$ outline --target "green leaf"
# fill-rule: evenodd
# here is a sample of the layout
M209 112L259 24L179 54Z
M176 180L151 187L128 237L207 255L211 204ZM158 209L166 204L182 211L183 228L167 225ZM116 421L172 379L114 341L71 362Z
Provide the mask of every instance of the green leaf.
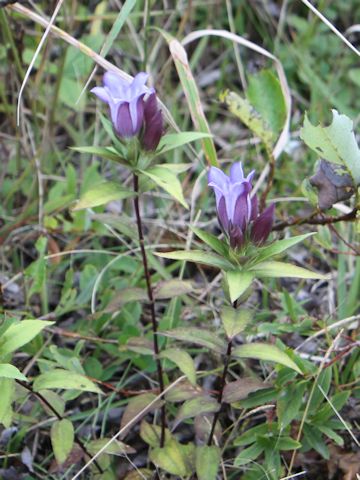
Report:
M236 309L232 307L224 306L222 309L220 316L227 336L229 340L233 339L237 335L244 330L248 323L250 322L252 315L251 311L242 308Z
M0 364L0 378L5 378L16 379L24 381L28 381L25 375L24 375L14 366L10 364Z
M220 409L220 405L216 399L207 396L203 396L188 400L181 406L178 412L174 421L173 428L174 429L185 419L196 417L195 416L207 413L212 413L216 412Z
M156 465L170 474L175 475L180 477L184 477L192 473L188 471L188 468L183 455L183 452L180 445L176 440L172 439L162 448L156 448L150 452L149 456L151 461Z
M210 446L205 445L201 446L196 446L196 473L199 480L216 480L220 462L221 458L220 448L216 446Z
M175 363L182 372L186 375L190 382L194 385L196 384L196 371L195 366L193 360L189 354L184 350L174 348L170 348L161 352L160 358L165 358Z
M264 261L273 256L278 255L300 242L301 242L307 238L316 234L316 232L313 232L293 237L281 240L278 240L269 246L263 247L258 248L255 260L251 264L257 264Z
M102 393L100 389L91 381L85 376L72 371L61 369L53 369L38 376L35 380L33 386L34 391L37 391L45 389L54 389L77 390L98 393Z
M282 429L286 428L299 414L303 401L303 397L307 386L306 383L301 383L299 384L290 385L287 389L283 389L280 393L277 403L277 413L280 425Z
M215 236L205 231L195 227L190 226L191 230L205 243L212 248L215 252L224 257L227 257L229 249L227 245L222 241L220 240Z
M72 423L67 419L61 419L63 420L56 421L52 424L50 436L53 450L57 463L60 465L64 463L71 451L74 443L74 429Z
M123 456L130 453L131 454L136 453L136 450L130 446L116 439L104 438L94 440L90 441L86 446L87 449L91 455L96 455L101 449L105 447L103 454L113 455L118 456ZM111 439L111 444L107 445Z
M125 188L121 185L114 182L104 182L99 184L92 187L84 193L73 208L74 211L89 208L100 206L108 203L115 200L121 200L126 198L130 198L135 196L134 192L130 190Z
M249 271L241 270L230 270L225 273L225 277L228 285L229 291L230 299L232 303L236 301L250 286L252 282L255 277L255 274Z
M152 402L156 399L156 395L152 393L147 393L136 396L130 399L128 404L125 410L121 420L121 424L120 428L122 429L128 425L138 414L140 418L137 418L136 423L140 421L146 414L158 408L163 404L163 400L159 400L153 403ZM134 422L128 427L133 429ZM124 433L122 436L126 435Z
M146 420L142 420L140 427L140 437L149 445L153 448L159 447L160 445L161 433L162 427L158 425L148 423ZM171 440L172 436L169 430L167 428L165 431L165 445Z
M221 100L225 101L231 113L238 117L254 134L262 140L267 149L271 151L275 138L275 137L273 132L264 120L253 107L248 100L233 92L226 91L221 97Z
M121 158L118 152L114 148L110 147L85 146L79 147L71 147L71 150L98 156L118 163L125 164L129 163L125 159Z
M325 280L329 278L329 276L307 270L307 269L290 264L282 262L276 261L270 261L261 263L249 268L249 269L256 277L265 278L279 278L288 277L310 279L323 279Z
M233 351L233 356L241 358L249 358L261 360L274 362L283 365L292 369L301 374L302 372L293 360L284 352L274 345L270 345L262 343L252 343L236 347Z
M182 187L180 182L175 173L174 173L168 168L159 165L148 169L149 170L141 170L141 173L145 175L155 182L159 186L167 192L186 208L188 208L188 206L183 195Z
M185 281L177 279L171 279L158 283L155 287L153 292L156 299L167 299L172 298L190 293L193 289L192 285L190 281Z
M147 293L144 289L137 287L130 287L118 291L112 299L110 303L106 307L104 311L110 313L115 312L121 309L126 303L138 301L143 302L148 301L148 297Z
M163 29L156 29L161 33L168 43L170 52L176 67L188 105L193 123L198 131L209 134L211 138L202 138L202 144L204 153L209 165L217 166L218 164L216 151L207 120L204 113L198 89L194 78L192 74L188 60L187 54L184 48L178 40Z
M328 426L321 425L317 425L317 428L325 435L332 440L338 445L342 447L344 444L344 439L332 429L327 427Z
M60 416L63 416L65 411L65 402L64 398L55 392L50 390L42 390L39 392L45 399ZM43 402L41 405L48 414L49 416L53 416L54 414L53 410L52 410Z
M175 133L164 135L161 139L157 150L155 155L159 155L167 152L194 141L212 137L211 133L195 132L190 131L186 132Z
M263 451L263 447L256 443L254 443L254 444L247 448L241 451L239 455L235 458L234 465L237 466L246 465L246 464L251 462L257 458Z
M24 320L17 323L12 324L3 334L0 339L0 356L8 355L31 341L35 337L45 328L49 326L54 324L54 322L45 321L39 320Z
M351 119L345 115L339 114L336 110L332 110L333 116L332 122L327 128L320 125L316 126L311 124L307 116L305 116L303 128L300 135L304 142L322 158L332 163L345 166L352 177L356 185L360 185L360 151L356 141L353 127L353 123Z
M286 106L284 97L279 80L272 72L271 70L263 69L258 74L249 76L249 82L246 94L250 102L256 110L275 133L281 132L286 119Z
M15 394L15 383L13 379L9 378L0 378L0 390L1 394L0 409L0 422L5 428L9 428L11 426L12 420L13 415L12 404Z
M223 258L215 254L210 253L200 250L181 250L177 251L169 252L164 253L154 252L154 254L160 257L165 258L176 260L188 261L196 263L200 263L221 269L226 270L233 268L233 266L230 262Z
M208 348L217 352L222 353L225 349L225 343L218 335L207 330L202 329L193 327L189 327L185 328L178 328L166 331L160 331L159 334L162 335L179 340L184 341L202 346Z
M276 449L279 450L283 451L294 450L301 448L301 443L297 441L290 437L280 437L280 438L276 440Z
M232 382L226 384L223 393L223 401L226 403L233 403L248 397L249 394L258 390L268 388L270 385L254 378L248 377L250 378L242 378L239 380Z

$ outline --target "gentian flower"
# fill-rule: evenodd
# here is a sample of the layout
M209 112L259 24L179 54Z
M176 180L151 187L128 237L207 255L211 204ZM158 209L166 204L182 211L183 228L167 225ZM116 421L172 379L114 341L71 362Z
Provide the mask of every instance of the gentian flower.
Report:
M209 171L208 178L209 186L213 188L215 193L216 199L217 212L220 225L223 231L228 238L232 248L241 248L249 240L255 244L260 245L265 242L271 231L274 218L274 203L267 208L259 215L258 208L258 202L256 196L251 197L252 181L255 171L250 172L247 177L244 177L241 161L232 165L230 169L230 175L228 176L217 167L211 167Z
M94 87L91 91L101 100L109 105L111 118L115 131L120 138L130 138L138 135L143 127L142 135L140 135L140 139L142 146L145 150L155 150L163 133L163 124L161 111L158 109L155 91L153 88L148 88L145 84L148 78L148 74L141 72L136 75L132 82L126 81L116 74L112 72L105 72L103 79L103 87ZM143 98L148 95L147 101Z

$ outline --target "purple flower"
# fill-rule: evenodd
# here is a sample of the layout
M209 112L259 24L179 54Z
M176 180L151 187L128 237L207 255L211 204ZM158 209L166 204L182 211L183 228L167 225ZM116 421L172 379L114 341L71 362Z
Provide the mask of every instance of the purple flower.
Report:
M251 182L255 172L254 170L245 178L240 161L232 165L230 169L230 175L228 176L217 167L211 167L208 176L209 186L213 188L215 193L217 210L219 222L222 229L228 238L232 248L240 248L249 240L258 245L264 243L268 237L272 228L274 217L274 204L271 205L259 215L258 210L257 196L250 197L252 186Z
M109 105L113 125L116 132L120 137L129 138L138 134L143 124L145 103L143 98L147 94L154 94L155 90L144 85L149 75L143 72L138 73L131 83L112 72L105 72L103 79L103 87L96 87L91 90L98 98Z
M151 151L157 150L156 149L163 133L163 119L162 114L158 107L155 93L152 93L149 97L145 102L144 109L144 127L143 134L141 140L141 144L144 150Z

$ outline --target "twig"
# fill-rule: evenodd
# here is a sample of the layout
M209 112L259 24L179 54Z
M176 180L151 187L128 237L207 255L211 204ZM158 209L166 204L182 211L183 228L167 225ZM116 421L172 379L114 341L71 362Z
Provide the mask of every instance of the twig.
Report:
M335 217L325 216L317 217L319 212L317 210L312 213L306 217L298 217L286 220L282 222L275 224L272 230L275 231L279 231L283 230L288 227L293 226L297 226L305 224L314 225L327 225L337 223L343 221L352 221L356 220L357 214L359 207L355 207L352 211L346 214Z
M31 387L24 382L16 379L15 381L24 388L36 397L40 401L47 406L50 411L56 416L59 421L63 420L63 418L58 412L44 396L38 392L34 391ZM74 431L74 439L75 441L87 457L92 458L90 454L84 444L80 439ZM101 474L105 473L96 460L93 461L95 465Z
M134 206L136 217L139 240L143 264L147 290L147 294L150 306L153 335L153 345L154 355L156 363L160 390L160 394L162 394L164 390L163 372L159 355L160 350L159 349L157 332L158 328L155 310L155 301L152 290L151 277L148 266L146 251L144 245L144 240L140 210L139 205L139 177L134 173L133 180L133 184L136 195L134 199ZM161 426L160 447L164 446L165 437L166 419L165 404L161 408Z

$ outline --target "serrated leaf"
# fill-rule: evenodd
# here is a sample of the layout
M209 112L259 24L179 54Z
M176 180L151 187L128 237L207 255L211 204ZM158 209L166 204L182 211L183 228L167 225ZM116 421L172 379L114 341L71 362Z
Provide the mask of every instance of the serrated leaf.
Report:
M251 267L249 267L249 271L253 273L255 277L264 278L279 278L288 277L293 278L316 279L321 279L325 280L329 278L328 276L319 273L313 272L304 268L283 262L275 261L267 261L269 262L264 262Z
M188 206L183 195L182 187L180 182L175 173L174 173L169 169L160 165L147 169L140 172L152 180L159 186L167 192L186 208L188 208Z
M39 320L24 320L17 323L12 324L2 335L0 339L0 356L8 355L31 341L35 337L46 327L54 324L54 322L45 321Z
M216 480L220 462L221 458L221 453L219 447L215 446L210 446L205 445L201 446L196 446L196 473L199 480Z
M78 210L100 206L108 203L115 200L121 200L127 198L135 197L135 193L119 184L114 182L104 182L97 185L93 186L83 194L76 204L72 210L76 211Z
M225 342L218 335L207 330L202 329L193 327L187 328L178 328L166 331L159 332L159 334L175 339L184 341L205 347L220 353L224 352L225 346Z
M85 376L72 371L61 369L53 369L38 376L35 380L33 386L34 391L38 391L46 389L54 389L77 390L98 393L102 393L100 389L90 380Z
M215 254L206 252L201 250L181 250L177 251L169 252L164 253L154 252L154 254L160 257L169 259L186 261L208 265L219 269L228 270L233 268L233 266L230 262L223 258Z
M130 399L128 404L125 410L121 420L121 424L120 428L122 429L128 425L138 414L139 416L136 422L138 422L148 413L158 408L163 404L163 400L159 400L153 403L152 402L156 399L156 395L152 393L147 393L136 396ZM129 428L133 427L134 423L132 423ZM126 432L122 434L123 437L126 433Z
M28 381L25 375L24 375L14 366L10 364L0 364L0 378L3 378L16 379L24 381Z
M239 358L249 358L261 360L274 362L283 365L292 369L301 374L302 372L293 360L284 352L274 345L270 345L262 343L252 343L250 344L242 345L234 349L232 355Z
M243 378L239 380L232 382L226 384L223 393L223 401L226 403L233 403L246 398L249 394L258 390L268 388L270 385L254 378L248 377L250 378Z
M204 396L188 400L181 406L178 412L174 421L173 429L175 429L183 420L194 417L198 415L217 412L220 408L220 405L216 399L206 396Z
M345 115L339 114L336 110L332 110L333 116L332 122L327 128L320 125L316 126L311 124L307 116L305 116L304 125L301 131L300 135L304 142L322 158L332 163L345 166L352 177L356 185L360 185L360 151L355 138L353 127L353 123L351 119Z
M221 311L220 315L223 325L226 334L229 340L232 339L241 332L242 332L250 321L252 315L251 311L241 308L237 309L230 307L224 306Z
M210 138L213 136L209 133L197 132L190 131L188 132L172 133L163 136L160 141L158 148L155 155L160 155L167 152L197 140L201 140L206 138Z
M184 477L192 473L188 471L188 469L183 454L180 444L176 440L172 439L162 448L156 448L150 452L149 456L151 461L156 465L170 474L179 476Z
M225 273L225 277L228 285L229 291L230 299L232 303L236 301L250 286L255 277L254 273L250 271L240 270L230 270Z
M268 150L271 150L275 139L273 131L270 128L265 121L254 108L247 99L243 98L234 92L226 92L221 96L221 100L225 101L230 111L242 121L256 136L260 138Z
M268 246L264 247L260 247L257 251L256 258L252 264L257 264L269 258L282 253L293 246L300 242L301 242L307 238L316 234L316 232L311 232L306 234L293 237L281 240L278 240L272 244Z
M56 421L52 424L50 436L53 450L56 460L59 465L63 464L72 450L74 442L74 430L72 422L67 419L64 419Z
M190 382L194 385L196 384L196 371L195 366L193 360L189 354L184 350L174 348L170 348L161 352L160 358L165 358L175 363L182 372L186 375Z
M195 227L190 226L191 229L196 235L198 237L205 243L209 246L217 253L221 256L226 257L228 254L229 249L227 245L222 241L215 236L205 231Z

